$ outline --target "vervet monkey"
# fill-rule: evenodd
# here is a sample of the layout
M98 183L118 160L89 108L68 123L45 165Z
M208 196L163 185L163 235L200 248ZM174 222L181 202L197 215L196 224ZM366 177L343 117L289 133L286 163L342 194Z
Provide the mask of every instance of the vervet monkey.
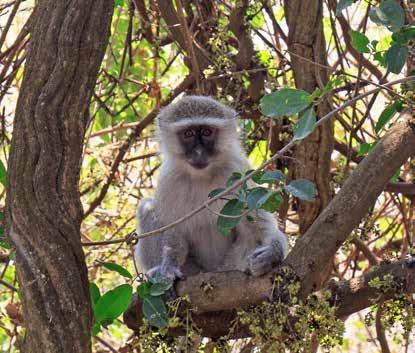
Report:
M138 233L150 231L169 224L198 207L206 200L210 191L223 186L234 171L245 173L250 167L247 157L241 145L237 131L236 112L211 98L200 96L187 96L162 109L157 118L158 128L158 139L163 159L158 185L154 198L146 198L140 202L137 213ZM278 229L276 220L267 212L259 210L255 222L251 223L243 217L230 236L225 237L218 232L216 224L218 216L206 208L193 217L159 235L140 239L135 250L135 259L138 270L151 276L159 276L169 282L201 272L232 270L246 271L255 276L260 276L282 262L287 252L287 241L285 235ZM218 201L210 206L219 213L226 201Z

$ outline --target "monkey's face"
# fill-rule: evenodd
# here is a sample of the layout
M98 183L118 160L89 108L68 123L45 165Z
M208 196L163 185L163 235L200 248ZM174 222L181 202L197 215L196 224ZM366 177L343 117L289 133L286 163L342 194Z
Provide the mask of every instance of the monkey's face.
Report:
M188 126L178 131L177 134L183 153L187 162L195 169L203 169L209 166L211 158L216 154L215 147L218 133L218 129L207 125L195 125L193 126Z

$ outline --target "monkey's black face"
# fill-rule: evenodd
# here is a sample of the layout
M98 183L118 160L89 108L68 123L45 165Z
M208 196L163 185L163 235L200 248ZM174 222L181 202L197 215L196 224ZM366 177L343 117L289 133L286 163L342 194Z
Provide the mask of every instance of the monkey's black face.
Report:
M217 129L209 126L199 125L194 126L190 126L178 132L178 137L187 161L191 166L197 169L205 169L209 164L211 157L215 155L215 145L218 133Z

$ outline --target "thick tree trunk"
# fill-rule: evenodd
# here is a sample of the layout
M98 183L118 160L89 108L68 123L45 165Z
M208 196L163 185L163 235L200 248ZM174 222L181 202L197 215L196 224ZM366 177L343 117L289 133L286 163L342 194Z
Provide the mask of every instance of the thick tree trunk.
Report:
M297 89L311 92L327 83L328 73L326 68L327 64L326 48L323 31L323 0L311 0L306 2L299 0L286 0L284 4L289 33L287 43L291 58L291 64ZM314 181L317 191L317 196L313 202L309 202L298 200L298 210L300 234L304 234L330 201L332 194L330 187L330 170L331 156L334 145L334 123L331 118L297 146L293 156L295 161L290 168L290 177L294 179L303 178ZM320 274L318 284L320 288L329 278L332 266L332 259L327 259L327 264L325 268ZM330 112L330 105L325 99L318 107L316 116L321 117Z
M22 350L26 352L71 353L91 352L90 337L92 319L88 288L87 270L80 241L80 225L82 213L78 187L84 133L88 122L88 106L108 39L114 2L106 0L38 0L36 9L22 85L17 105L8 170L7 213L7 231L16 254L16 265L25 320L26 336Z
M299 0L285 0L284 5L289 32L288 39L288 48L290 53L296 88L311 92L327 82L327 60L325 41L323 33L322 14L322 0L303 1ZM331 198L330 183L330 162L334 144L333 125L333 120L329 120L319 128L297 147L294 156L297 162L292 165L293 179L304 178L313 181L316 185L318 192L317 198L314 203L299 201L299 210L298 208L300 232L302 235L311 225L320 213L328 204ZM326 101L319 105L317 113L320 118L332 110Z

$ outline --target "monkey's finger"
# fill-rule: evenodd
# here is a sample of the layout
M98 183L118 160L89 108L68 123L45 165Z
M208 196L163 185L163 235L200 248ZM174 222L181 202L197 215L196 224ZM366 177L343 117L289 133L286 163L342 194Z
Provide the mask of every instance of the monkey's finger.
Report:
M171 287L170 289L165 292L163 296L166 301L172 301L178 298L178 295L174 287Z

